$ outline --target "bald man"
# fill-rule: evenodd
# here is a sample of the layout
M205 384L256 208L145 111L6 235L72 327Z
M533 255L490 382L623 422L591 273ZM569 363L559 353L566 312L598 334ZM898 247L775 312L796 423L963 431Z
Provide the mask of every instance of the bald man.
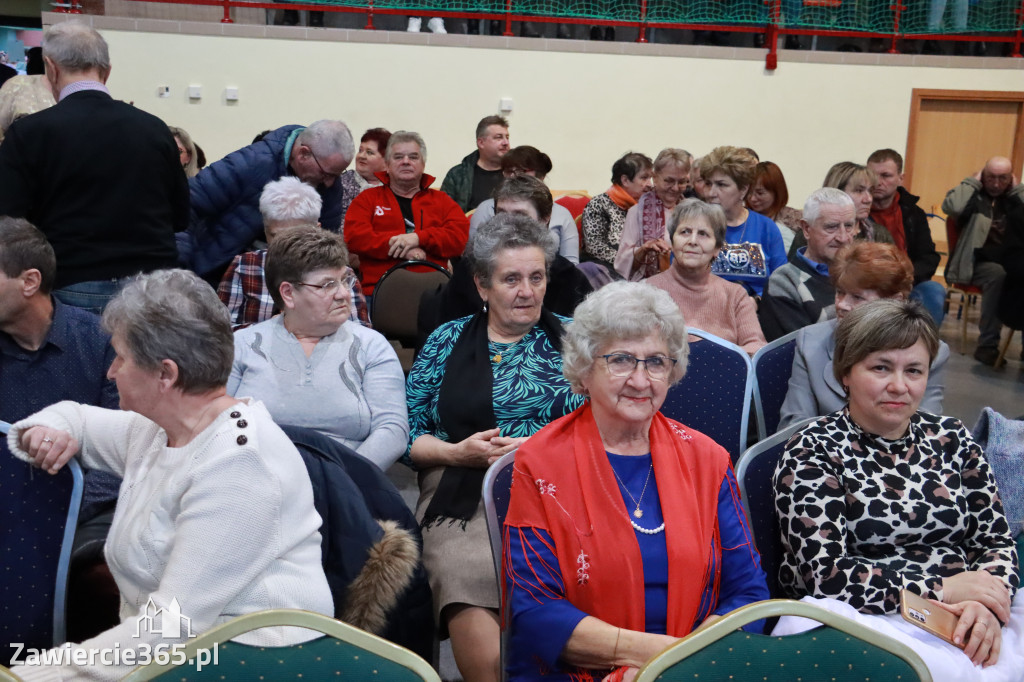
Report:
M997 314L1000 296L1006 274L1004 263L1007 239L1018 242L1024 232L1024 185L1019 184L1010 160L1004 157L992 157L978 173L963 180L959 185L948 192L942 204L942 210L955 220L959 238L946 267L945 278L950 283L969 283L982 288L981 317L979 323L980 335L974 357L985 365L994 365L997 358L1001 327Z

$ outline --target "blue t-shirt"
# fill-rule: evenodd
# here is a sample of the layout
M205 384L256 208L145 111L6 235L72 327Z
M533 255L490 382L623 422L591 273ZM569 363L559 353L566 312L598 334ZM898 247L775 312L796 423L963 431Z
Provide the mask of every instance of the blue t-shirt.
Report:
M737 281L758 296L762 295L765 284L773 271L787 262L787 255L781 233L777 224L770 219L753 211L748 211L747 220L741 225L726 228L725 244L756 243L761 245L765 256L767 271L764 277L757 280L746 279L742 281L732 278L727 274L715 272L726 280Z

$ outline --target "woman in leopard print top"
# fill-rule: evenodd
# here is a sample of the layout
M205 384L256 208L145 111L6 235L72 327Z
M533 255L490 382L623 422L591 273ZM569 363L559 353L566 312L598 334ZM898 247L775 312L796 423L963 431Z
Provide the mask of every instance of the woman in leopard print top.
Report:
M886 299L858 307L844 318L836 332L835 376L849 393L846 407L810 425L792 437L775 472L776 501L785 554L779 582L796 597L807 595L841 600L864 614L895 614L899 609L901 588L949 605L963 625L962 637L973 624L985 623L964 639L973 663L996 663L1000 625L1009 621L1011 598L1018 585L1016 554L993 477L982 451L959 420L917 411L938 346L936 329L918 303Z

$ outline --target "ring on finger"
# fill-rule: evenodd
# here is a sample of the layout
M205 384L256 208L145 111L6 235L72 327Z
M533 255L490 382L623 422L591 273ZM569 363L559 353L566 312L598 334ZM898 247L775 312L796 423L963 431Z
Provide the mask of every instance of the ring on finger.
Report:
M42 442L47 443L52 443L54 442L52 438L48 437L44 437L42 440Z

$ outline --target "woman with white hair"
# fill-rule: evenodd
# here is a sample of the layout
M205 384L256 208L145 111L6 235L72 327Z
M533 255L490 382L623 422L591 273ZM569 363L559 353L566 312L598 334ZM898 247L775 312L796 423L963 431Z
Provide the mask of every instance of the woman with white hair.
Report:
M178 610L190 619L192 633L200 634L238 615L277 608L298 608L333 616L333 600L321 563L320 517L315 510L311 484L300 454L260 403L232 398L225 389L233 358L233 340L227 313L208 284L191 272L163 269L131 281L106 308L103 320L117 355L108 373L118 386L122 410L110 410L68 402L60 402L13 425L7 443L13 454L53 474L77 454L84 466L108 471L124 479L104 552L121 594L121 624L72 648L95 651L184 643L190 633L186 627L177 639L146 628L147 608ZM17 666L14 671L25 680L79 679L114 680L124 678L132 666L97 664L94 656L85 656L93 665L75 665L81 657L73 652L66 666ZM309 635L287 628L267 628L238 639L257 646L284 646L309 639Z
M669 295L646 284L618 282L602 287L579 306L563 340L563 370L574 392L587 396L585 405L544 428L519 448L514 468L511 499L505 523L505 587L510 616L509 679L596 680L611 672L635 673L650 658L685 635L736 608L769 597L764 576L741 507L728 453L711 439L659 414L669 388L685 375L688 348L685 322ZM759 622L746 628L761 631Z
M268 249L259 249L234 256L218 287L218 295L229 310L233 329L238 330L268 319L279 311L266 283L265 266ZM322 203L320 195L314 188L295 177L289 176L266 184L260 197L259 206L268 246L282 233L296 226L318 226ZM357 279L351 289L350 319L369 327L366 301ZM347 276L355 274L349 269Z

